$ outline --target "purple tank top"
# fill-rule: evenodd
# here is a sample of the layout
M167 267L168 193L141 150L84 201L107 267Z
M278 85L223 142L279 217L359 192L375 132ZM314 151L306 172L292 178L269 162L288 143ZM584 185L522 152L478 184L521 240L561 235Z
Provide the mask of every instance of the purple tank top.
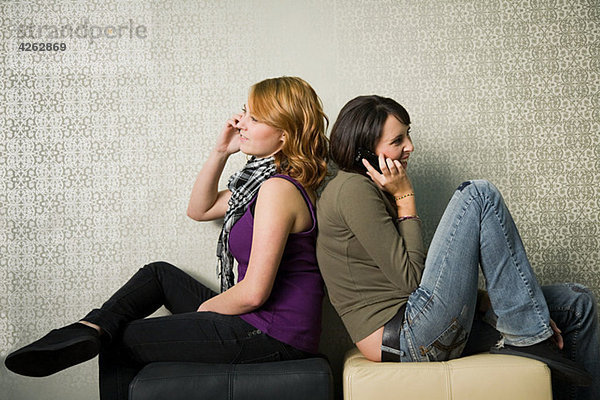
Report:
M252 312L240 315L242 319L275 339L304 351L312 353L317 353L321 327L321 310L324 291L324 284L318 268L315 249L317 231L315 210L304 188L294 179L286 175L275 175L269 179L277 178L285 179L293 183L299 189L307 203L311 214L313 225L308 231L289 234L270 297L261 307ZM245 213L232 227L229 237L229 250L238 263L238 282L244 279L248 266L252 244L253 224L252 206L256 200L255 196Z

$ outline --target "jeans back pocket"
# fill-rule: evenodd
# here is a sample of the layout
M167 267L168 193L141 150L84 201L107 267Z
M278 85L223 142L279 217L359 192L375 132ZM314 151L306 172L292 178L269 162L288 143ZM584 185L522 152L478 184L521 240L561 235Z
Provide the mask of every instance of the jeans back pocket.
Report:
M421 346L419 350L422 356L426 357L430 361L447 361L456 358L460 356L466 344L468 337L468 333L455 318L450 325L428 346Z

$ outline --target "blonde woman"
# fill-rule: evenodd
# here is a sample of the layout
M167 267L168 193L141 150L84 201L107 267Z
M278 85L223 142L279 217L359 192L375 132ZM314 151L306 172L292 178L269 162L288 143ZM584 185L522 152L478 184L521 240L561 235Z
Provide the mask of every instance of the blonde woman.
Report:
M102 399L126 399L128 384L143 365L156 361L194 361L220 363L259 362L302 358L317 351L320 328L323 283L317 267L315 248L316 235L315 190L326 175L327 140L325 134L327 119L320 100L311 86L300 78L280 77L259 82L251 87L247 104L227 121L194 184L187 212L192 219L202 221L224 218L217 251L221 293L217 294L174 266L164 262L151 263L142 268L100 308L92 311L79 322L53 331L37 341L8 355L5 364L11 371L28 376L46 376L92 358L100 352L100 390ZM229 156L239 151L251 156L245 167L230 178L227 189L218 191L218 182ZM163 304L174 315L143 319ZM233 259L238 262L238 282L234 282Z

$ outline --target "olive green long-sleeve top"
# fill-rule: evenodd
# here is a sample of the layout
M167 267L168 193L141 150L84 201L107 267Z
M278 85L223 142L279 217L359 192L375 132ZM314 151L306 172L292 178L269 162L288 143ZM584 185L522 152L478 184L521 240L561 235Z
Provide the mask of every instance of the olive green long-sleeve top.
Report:
M317 212L319 231L317 241L317 258L332 304L341 318L354 343L363 339L388 322L407 301L408 297L419 285L424 267L425 251L422 239L421 224L419 220L411 219L398 222L397 211L393 197L381 190L367 177L354 173L339 171L336 177L329 182L318 201Z

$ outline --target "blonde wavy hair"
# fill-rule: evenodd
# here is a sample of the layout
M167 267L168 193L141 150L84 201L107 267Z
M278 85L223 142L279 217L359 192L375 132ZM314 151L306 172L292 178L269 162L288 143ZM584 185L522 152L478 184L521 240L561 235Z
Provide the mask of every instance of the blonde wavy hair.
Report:
M323 110L322 103L313 88L300 77L283 77L267 79L257 83L251 87L248 100L253 114L257 120L285 132L286 138L280 151L275 154L275 162L278 172L287 174L300 182L304 187L314 190L320 185L327 173L328 140L325 134L329 121Z

